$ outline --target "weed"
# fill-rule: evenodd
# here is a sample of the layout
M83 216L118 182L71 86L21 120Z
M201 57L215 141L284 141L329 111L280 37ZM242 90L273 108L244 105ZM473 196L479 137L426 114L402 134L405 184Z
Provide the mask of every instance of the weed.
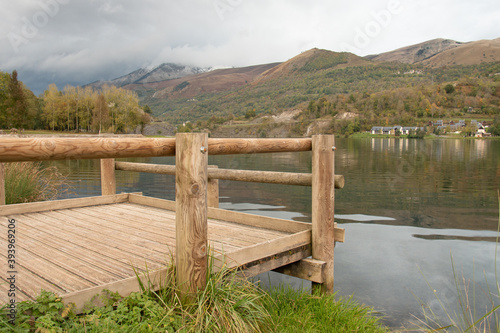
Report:
M454 263L453 256L451 256L451 261L456 293L458 301L457 307L457 311L453 311L444 304L423 274L426 283L433 292L434 296L438 302L440 308L444 313L449 323L445 324L442 321L431 308L423 302L415 295L416 299L422 304L422 308L424 319L418 321L415 325L420 331L467 332L500 332L500 318L498 301L500 301L500 287L497 272L497 262L498 244L500 232L500 190L498 191L499 213L499 218L495 248L494 265L496 284L496 290L491 290L485 275L485 280L488 290L483 290L486 299L488 304L484 305L486 309L483 314L479 318L476 299L476 279L468 280L462 275L458 274Z
M269 310L275 322L275 327L273 331L280 332L388 332L388 329L379 323L380 317L370 308L363 305L359 305L352 297L335 299L336 295L322 295L318 293L310 294L306 291L300 290L295 290L290 287L285 287L281 286L270 291L270 296L274 299L275 303Z
M175 280L175 265L169 265L162 277L161 288L156 291L158 275L147 271L143 279L136 273L143 292L131 294L124 298L115 293L104 291L92 299L86 306L82 314L76 315L72 305L64 305L59 297L44 290L35 302L22 302L18 304L18 310L15 326L10 325L6 319L7 309L5 305L0 311L0 332L41 332L184 332L340 332L384 332L388 330L378 323L379 318L372 316L372 309L357 304L352 298L335 300L333 295L310 294L287 287L267 293L249 281L239 272L234 269L229 269L222 264L216 265L212 256L209 262L209 271L206 288L197 292L190 302L181 302L179 287Z
M60 173L56 167L45 167L39 162L13 162L11 163L5 163L5 186L6 204L24 203L29 202L49 200L55 199L68 190L68 179Z

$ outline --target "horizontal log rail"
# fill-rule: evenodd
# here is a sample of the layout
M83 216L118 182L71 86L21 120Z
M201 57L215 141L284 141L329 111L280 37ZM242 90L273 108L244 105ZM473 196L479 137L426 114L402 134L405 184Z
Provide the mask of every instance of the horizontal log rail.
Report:
M311 186L312 182L312 175L304 173L275 172L265 171L241 170L208 168L208 179L228 180L250 182L293 185L306 186ZM160 174L175 175L175 165L163 165L143 163L121 162L116 162L115 165L116 170L140 172L153 173ZM335 175L335 188L339 189L343 188L345 183L343 175Z
M35 137L31 138L4 137L0 139L0 162L31 161L77 159L96 159L142 157L175 156L175 138L108 138L98 137L90 138L86 137L78 138L45 138ZM242 154L310 151L312 146L311 138L303 139L209 139L207 150L210 155Z

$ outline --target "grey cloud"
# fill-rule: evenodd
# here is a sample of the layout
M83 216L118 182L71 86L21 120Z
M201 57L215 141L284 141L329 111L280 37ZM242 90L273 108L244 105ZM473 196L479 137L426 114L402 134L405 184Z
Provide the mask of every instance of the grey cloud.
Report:
M354 3L326 0L306 1L298 0L201 0L167 1L145 0L24 0L20 1L0 0L0 70L9 71L16 69L28 85L39 92L50 82L83 84L99 79L110 79L148 65L157 65L163 62L176 62L202 66L242 66L286 60L312 47L341 51L342 45L355 44L356 34L370 28L375 32L362 47L356 47L359 55L381 52L439 37L452 38L460 41L500 37L500 27L497 22L500 12L496 1L482 0L473 3L466 0L421 1L415 2L408 0L361 0ZM373 13L384 11L394 1L399 2L402 13L390 17L390 23L376 31ZM18 36L18 40L12 40L12 36ZM36 32L30 31L34 25Z

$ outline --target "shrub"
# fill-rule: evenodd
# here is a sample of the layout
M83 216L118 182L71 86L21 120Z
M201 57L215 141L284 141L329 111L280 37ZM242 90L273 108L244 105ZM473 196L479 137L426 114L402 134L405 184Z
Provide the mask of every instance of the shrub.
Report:
M68 179L60 173L56 167L44 167L41 162L13 162L4 164L5 168L4 172L5 182L5 188L6 204L12 204L38 201L51 200L55 199L63 193L68 191Z

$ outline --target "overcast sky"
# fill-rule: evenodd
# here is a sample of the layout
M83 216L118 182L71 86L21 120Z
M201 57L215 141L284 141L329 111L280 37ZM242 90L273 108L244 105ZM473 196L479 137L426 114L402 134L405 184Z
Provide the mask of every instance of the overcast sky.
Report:
M384 52L436 38L448 38L462 42L500 38L500 6L497 0L357 0L349 1L321 0L84 0L0 0L0 70L10 72L16 68L20 78L36 93L43 91L49 83L55 82L61 90L65 84L84 84L100 79L113 79L139 68L169 62L202 66L244 66L288 60L301 52L315 47L336 51L350 51L361 56Z

